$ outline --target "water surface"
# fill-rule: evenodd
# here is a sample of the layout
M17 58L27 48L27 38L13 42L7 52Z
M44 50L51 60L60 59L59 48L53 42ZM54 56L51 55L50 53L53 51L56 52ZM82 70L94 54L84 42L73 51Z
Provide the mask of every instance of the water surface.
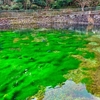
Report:
M62 87L58 86L54 88L50 88L50 87L46 89L45 95L43 99L44 100L100 100L100 98L98 97L93 96L92 94L87 91L85 84L79 83L76 84L76 83L71 80L67 80L64 84L65 85L60 86Z
M98 83L100 82L99 79L99 59L99 50L100 48L99 35L81 34L78 33L73 31L63 30L57 30L51 29L53 30L42 28L44 29L24 29L5 31L1 31L0 34L0 88L0 96L1 100L31 100L34 98L38 98L38 100L51 100L50 98L54 98L53 96L49 98L47 99L46 99L49 91L49 89L47 93L47 87L50 86L56 94L55 87L59 85L60 85L62 86L62 88L57 88L68 93L69 89L65 91L66 90L62 90L70 83L71 86L73 86L77 87L76 82L78 85L79 83L79 86L80 90L82 86L84 92L80 92L84 94L78 94L80 93L74 95L78 89L78 88L74 91L73 89L69 91L72 93L71 98L74 98L73 95L79 99L81 97L86 99L91 98L98 100L96 97L100 97L100 91L99 93L100 88ZM65 96L61 99L64 100L66 96L64 95L67 93L61 95ZM59 94L55 96L61 98ZM71 79L74 81L66 81L67 80L68 80ZM64 86L61 85L66 82ZM59 100L58 98L55 100ZM96 83L96 88L95 86ZM94 95L96 96L91 96Z

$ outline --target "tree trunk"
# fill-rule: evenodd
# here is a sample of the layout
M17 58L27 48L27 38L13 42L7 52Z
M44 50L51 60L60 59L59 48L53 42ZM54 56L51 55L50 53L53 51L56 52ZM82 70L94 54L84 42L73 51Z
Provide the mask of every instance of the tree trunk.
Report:
M81 6L82 11L84 11L84 6Z
M6 5L6 0L3 0L3 4Z
M7 5L11 5L11 0L8 0Z

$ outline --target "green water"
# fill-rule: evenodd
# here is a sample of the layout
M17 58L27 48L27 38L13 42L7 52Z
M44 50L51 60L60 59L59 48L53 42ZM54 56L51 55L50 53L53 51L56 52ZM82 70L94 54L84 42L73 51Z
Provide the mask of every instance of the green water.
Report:
M64 31L60 30L46 30L42 31L32 30L18 30L16 31L4 31L0 32L0 100L26 100L26 98L36 94L41 88L41 86L45 87L50 86L54 87L59 84L66 81L66 79L62 76L66 74L71 70L78 69L81 62L81 61L74 57L72 56L75 55L80 55L87 59L93 59L95 56L93 52L90 52L86 50L79 50L79 48L86 48L86 44L90 42L86 39L90 36L83 35L79 35L76 33L65 30ZM88 79L83 79L82 81L83 83L88 82Z

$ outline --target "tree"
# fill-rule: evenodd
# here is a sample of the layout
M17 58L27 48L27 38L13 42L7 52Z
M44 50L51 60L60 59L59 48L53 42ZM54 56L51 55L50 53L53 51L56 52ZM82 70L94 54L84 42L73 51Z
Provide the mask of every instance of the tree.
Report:
M84 7L86 6L90 7L91 5L91 7L96 6L99 4L100 0L75 0L74 2L80 6L81 6L82 11L84 11Z
M44 8L45 6L46 8L46 4L45 0L33 0L33 3Z
M53 2L52 8L60 8L66 6L71 2L74 0L54 0L54 4Z
M100 0L91 0L91 2L90 6L93 7L94 7L100 4Z
M24 7L25 9L29 9L31 5L31 1L29 0L24 0Z
M11 0L3 0L3 4L6 5L11 5Z
M81 6L82 11L84 11L84 7L87 6L89 6L91 4L91 0L75 0L75 3L79 5L80 6Z
M46 3L46 8L50 8L51 4L55 1L53 0L47 0L45 1Z

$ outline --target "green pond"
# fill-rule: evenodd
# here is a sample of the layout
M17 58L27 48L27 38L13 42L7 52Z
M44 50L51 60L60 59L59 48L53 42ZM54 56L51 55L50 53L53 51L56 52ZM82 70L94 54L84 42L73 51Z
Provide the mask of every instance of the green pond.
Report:
M78 34L78 33L66 30L58 30L36 29L20 29L22 30L17 30L1 31L0 34L0 100L100 100L100 85L99 87L100 79L99 81L100 77L99 78L100 72L100 65L99 60L100 60L99 56L100 52L100 36L98 35L86 34ZM60 91L62 91L62 94L65 93L70 93L74 95L69 95L67 99L65 95L62 95L59 98ZM64 91L65 88L67 90L66 86L70 86L71 89L73 89L69 92ZM56 90L57 91L58 90L56 89L57 87L59 92L57 96ZM53 99L52 91L55 95ZM87 95L88 98L84 97ZM68 85L66 82L70 83ZM81 90L83 91L81 95ZM71 84L72 84L72 88L70 85ZM76 93L76 95L73 94Z

